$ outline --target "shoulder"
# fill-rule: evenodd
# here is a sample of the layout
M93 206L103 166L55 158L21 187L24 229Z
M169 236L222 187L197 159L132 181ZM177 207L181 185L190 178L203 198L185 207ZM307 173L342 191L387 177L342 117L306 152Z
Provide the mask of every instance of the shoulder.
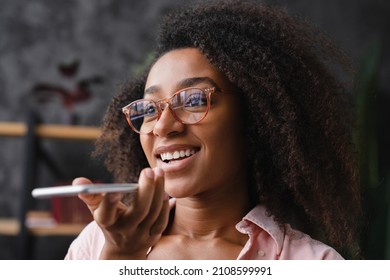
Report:
M65 257L65 259L70 260L74 259L81 260L79 259L93 260L98 259L104 244L104 237L103 233L95 221L88 224L71 244Z
M285 225L285 235L283 243L283 247L280 253L280 259L298 259L303 260L307 259L318 260L342 260L343 258L335 249L317 240L312 238L308 235L297 230L290 227L290 225Z
M243 233L247 233L250 237L251 243L248 252L255 251L262 252L263 258L279 259L284 260L317 260L328 259L339 260L344 258L333 248L319 241L312 238L308 235L298 230L294 229L288 224L281 226L277 223L275 221L273 217L267 214L266 207L259 205L253 209L244 217L242 222L237 225L237 229Z

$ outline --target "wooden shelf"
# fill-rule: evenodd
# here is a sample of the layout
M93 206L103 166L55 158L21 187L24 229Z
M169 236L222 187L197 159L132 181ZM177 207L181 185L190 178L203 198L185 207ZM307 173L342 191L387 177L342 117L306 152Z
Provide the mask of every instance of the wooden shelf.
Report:
M35 132L38 137L43 138L59 139L70 140L94 140L98 138L101 133L98 127L83 126L61 125L54 125L42 124L36 126ZM27 132L27 128L26 124L22 123L8 122L0 122L0 136L19 137L25 136Z
M37 137L42 138L70 140L95 140L101 135L100 128L96 127L83 126L39 124L35 128L35 133ZM28 232L34 235L77 235L85 226L85 224L56 224L54 223L50 225L40 226L27 226ZM27 133L27 125L23 123L13 122L0 122L0 136L15 137L24 137ZM0 218L0 234L5 235L18 235L20 231L20 224L18 219L8 219Z
M50 235L63 236L77 236L86 225L84 224L57 224L56 226L50 227L43 227L29 228L29 231L32 235L37 236L46 236Z
M20 228L19 221L16 219L6 219L2 218L1 220L0 218L0 234L3 235L9 235L13 236L18 234L20 230Z
M36 113L32 112L25 123L19 122L8 122L0 121L0 137L20 137L24 138L26 153L24 154L25 178L25 182L24 191L21 196L21 207L20 211L23 215L13 218L0 218L0 235L15 236L17 239L17 259L29 259L32 255L31 239L27 236L77 236L86 225L83 219L76 220L81 223L57 223L53 218L52 213L38 213L39 215L31 219L31 208L33 204L30 192L34 185L36 180L35 175L39 157L44 158L49 165L51 164L50 157L44 154L38 142L43 139L82 141L95 141L101 135L101 131L99 127L72 125L40 124Z
M27 225L27 229L30 234L36 236L74 236L78 235L81 231L87 224L73 223L63 223L59 224L54 222L53 220L47 219L46 223L42 221L36 222L35 221L36 225L32 224L35 222L30 221L30 225ZM2 218L0 221L0 234L2 235L15 236L19 234L20 228L20 224L18 219L12 219ZM49 217L52 215L48 212L33 211L27 215L30 217L39 217L37 218L45 217Z

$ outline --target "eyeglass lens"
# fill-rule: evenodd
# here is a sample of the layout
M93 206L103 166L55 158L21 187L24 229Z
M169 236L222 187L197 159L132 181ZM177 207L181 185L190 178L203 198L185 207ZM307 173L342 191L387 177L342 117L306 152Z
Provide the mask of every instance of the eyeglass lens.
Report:
M206 93L201 89L191 88L179 92L169 99L155 102L154 101L144 100L135 101L129 105L128 117L131 124L138 132L144 133L148 133L152 131L159 117L159 109L164 111L165 107L161 104L165 103L169 104L169 108L178 120L185 124L193 124L198 122L206 115L208 108L208 99Z

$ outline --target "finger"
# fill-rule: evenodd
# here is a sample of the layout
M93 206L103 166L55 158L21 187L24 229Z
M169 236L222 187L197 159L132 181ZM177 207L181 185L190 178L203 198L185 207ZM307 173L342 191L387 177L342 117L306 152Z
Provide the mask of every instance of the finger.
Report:
M108 227L116 223L118 219L125 210L121 201L123 194L118 192L116 193L109 193L105 194L99 206L96 210L94 214L94 218L97 223L104 227Z
M160 236L166 228L168 224L169 218L169 210L170 212L169 206L169 202L168 200L164 200L163 203L163 205L159 215L157 219L151 227L149 232L150 236Z
M148 214L145 219L141 222L140 227L150 228L151 225L155 223L156 220L159 216L162 208L165 195L164 186L164 174L161 168L156 168L154 169L153 170L155 175L154 182L155 184L154 189L154 193L152 202L148 211Z
M176 199L174 198L169 198L169 209L170 211L175 207L176 203Z
M146 168L141 171L140 177L138 183L139 184L138 193L134 201L129 210L131 213L131 222L138 224L145 219L148 213L153 200L155 188L155 184L154 179L155 175L153 170L150 168Z
M103 197L101 194L79 194L78 196L88 207L91 212L92 213L93 213L100 203ZM79 185L88 184L92 184L92 181L86 178L82 177L78 177L73 180L72 185Z
M87 178L83 177L79 177L75 178L72 182L72 185L79 185L88 184L92 184L92 181Z

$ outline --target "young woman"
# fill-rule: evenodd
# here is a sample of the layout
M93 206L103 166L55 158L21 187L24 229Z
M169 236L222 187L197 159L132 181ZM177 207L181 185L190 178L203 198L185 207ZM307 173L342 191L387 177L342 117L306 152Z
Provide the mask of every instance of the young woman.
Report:
M95 195L79 195L91 210L94 219L71 245L65 259L335 259L358 257L357 233L360 210L360 201L353 147L351 143L351 115L348 108L349 98L344 84L334 72L334 65L348 66L344 55L329 40L302 21L265 4L231 1L205 4L174 12L166 16L161 26L155 58L146 75L125 85L109 107L102 127L103 133L97 144L98 153L107 153L107 166L118 182L138 181L139 191L130 199L120 193ZM74 184L90 183L87 178L76 178Z

